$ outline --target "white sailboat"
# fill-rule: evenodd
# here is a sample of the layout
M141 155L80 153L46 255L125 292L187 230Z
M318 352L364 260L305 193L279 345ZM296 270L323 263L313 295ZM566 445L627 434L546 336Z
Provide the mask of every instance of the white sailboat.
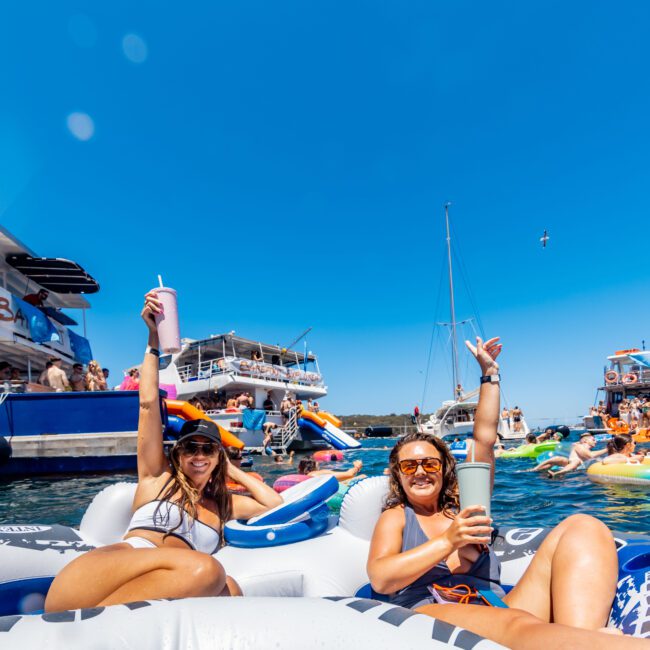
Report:
M437 437L451 441L456 438L463 439L473 434L475 412L478 405L479 388L465 392L461 385L459 369L457 327L458 323L456 319L449 219L449 202L445 206L446 239L448 262L448 270L450 305L450 323L446 324L451 330L452 378L452 393L453 399L444 401L438 409L426 420L417 423L419 431L432 434ZM517 421L509 413L508 417L503 417L500 413L498 434L501 439L512 440L525 438L530 430L522 413Z

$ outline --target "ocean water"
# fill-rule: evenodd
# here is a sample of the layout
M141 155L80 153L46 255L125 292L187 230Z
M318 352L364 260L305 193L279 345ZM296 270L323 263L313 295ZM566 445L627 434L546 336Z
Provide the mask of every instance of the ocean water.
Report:
M588 480L584 472L575 472L562 479L550 479L543 475L524 471L534 465L530 459L497 460L496 467L495 485L492 508L496 525L509 526L554 526L570 514L583 513L598 517L612 529L621 532L650 534L650 487L595 484ZM0 524L60 524L78 527L85 510L98 491L116 481L136 481L135 473L108 474L24 479L0 484ZM364 464L363 472L368 475L381 475L387 465L388 455L395 439L365 439L360 450L345 452L345 462L323 465L334 469L348 466L351 461L361 459ZM295 472L300 456L296 455L294 466L276 465L270 458L255 456L253 470L263 475L270 485L279 476Z

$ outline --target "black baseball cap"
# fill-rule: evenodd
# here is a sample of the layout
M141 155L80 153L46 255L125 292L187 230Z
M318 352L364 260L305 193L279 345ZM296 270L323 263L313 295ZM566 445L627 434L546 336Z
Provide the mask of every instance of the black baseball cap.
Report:
M218 427L212 420L196 419L184 423L181 429L177 442L179 443L186 439L196 436L203 436L217 443L221 444L221 435Z

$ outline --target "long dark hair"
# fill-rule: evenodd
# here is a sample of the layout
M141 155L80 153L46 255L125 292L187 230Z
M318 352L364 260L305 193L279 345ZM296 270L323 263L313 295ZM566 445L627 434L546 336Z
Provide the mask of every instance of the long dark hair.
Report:
M617 434L612 437L607 443L607 448L608 454L613 455L611 454L620 453L624 449L626 445L633 441L631 435L627 434Z
M317 470L317 463L312 459L302 459L299 463L298 469L298 473L302 475L306 475L313 471Z
M220 520L220 547L224 542L223 530L226 522L232 518L232 497L226 486L227 472L226 452L222 446L217 443L217 464L201 494L181 469L180 462L181 447L177 443L170 452L169 457L172 469L172 475L162 489L157 498L161 501L154 514L154 521L159 515L159 510L162 502L171 501L176 504L187 513L193 523L197 518L198 504L202 497L213 501L216 505L216 512ZM171 534L181 526L182 520L180 519L178 525L166 532L165 537Z
M442 462L442 487L438 497L438 507L446 517L453 518L459 509L459 503L458 488L455 470L456 461L445 443L439 439L429 434L417 432L406 435L396 443L389 456L389 469L390 473L389 486L389 491L384 503L383 510L385 510L409 503L401 483L398 462L400 450L407 444L420 441L430 444L437 449L440 454Z

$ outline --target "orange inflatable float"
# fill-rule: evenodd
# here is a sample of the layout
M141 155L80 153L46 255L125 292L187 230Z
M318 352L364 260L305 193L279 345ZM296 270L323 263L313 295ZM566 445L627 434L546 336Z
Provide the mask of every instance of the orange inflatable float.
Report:
M628 433L629 427L625 422L619 419L611 417L607 422L607 428L611 430L616 433Z
M232 493L239 494L248 494L247 489L242 485L238 483L234 482L227 482L226 485L227 489ZM248 475L261 481L264 482L263 477L259 474L255 472L247 472Z
M326 423L326 419L323 418L321 413L317 413L303 409L299 415L300 418L311 421L322 428L325 428Z
M335 416L327 412L320 411L316 414L322 419L328 421L336 427L340 428L342 424L341 420Z
M192 420L201 419L214 421L202 411L185 401L165 399L168 412L171 415L176 415L185 420ZM217 424L222 440L223 446L231 446L240 449L244 448L244 443L231 433L221 426Z
M632 435L633 440L637 443L646 443L650 442L650 429L644 428L639 428L636 433Z

